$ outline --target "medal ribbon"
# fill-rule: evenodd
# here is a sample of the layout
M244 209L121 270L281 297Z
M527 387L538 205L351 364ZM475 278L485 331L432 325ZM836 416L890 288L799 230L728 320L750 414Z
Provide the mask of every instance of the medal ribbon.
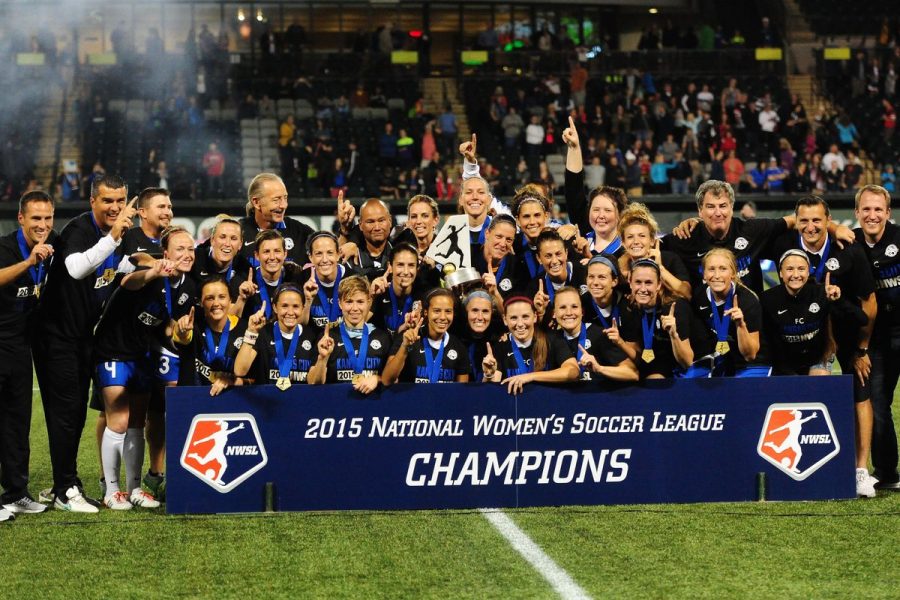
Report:
M396 332L402 324L406 315L412 307L412 294L408 295L405 300L402 309L398 311L398 306L397 297L394 291L393 284L388 284L388 291L391 302L391 314L386 318L388 328Z
M265 314L267 319L271 319L272 315L272 306L269 298L269 294L267 286L268 285L263 278L261 267L256 273L256 278L261 299L265 304ZM276 284L276 288L281 285L284 277L284 269L282 268L278 281Z
M817 267L813 267L811 259L809 268L811 276L814 276L817 282L822 283L824 279L824 275L827 270L825 266L830 254L830 236L826 236L821 259ZM801 247L802 249L802 235L800 235Z
M510 344L518 369L518 374L528 373L533 371L533 365L531 366L527 365L523 358L518 346L514 339L510 339Z
M360 347L358 352L354 351L352 342L343 322L342 321L339 328L348 358L355 374L361 374L365 367L368 349L368 340L369 334L368 327L363 322Z
M596 314L604 329L609 329L612 325L613 322L618 322L619 312L617 304L613 304L610 313L610 318L609 320L602 314L601 309L592 296L591 301Z
M36 266L29 267L29 272L35 285L39 285L42 283L45 267L43 260ZM23 230L20 228L17 233L17 240L22 257L27 260L30 256L30 251L28 248L24 235Z
M711 303L712 320L718 342L723 342L727 341L728 334L731 321L731 316L719 315L718 308L712 297L711 290L707 289L707 294ZM733 306L733 300L735 293L735 284L734 283L726 297L722 312L730 310Z
M274 335L276 358L279 374L282 377L289 377L293 360L301 335L300 326L295 326L287 353L284 352L282 333L279 325L275 322L274 326Z
M422 340L424 350L426 365L426 373L430 383L438 383L440 374L441 366L445 348L445 343L448 336L446 334L442 337L436 358L432 353L432 348L427 338Z
M652 311L646 312L642 317L641 321L643 337L643 346L644 350L652 350L653 344L655 326L656 316L656 308L654 307Z
M332 296L330 300L325 293L322 285L314 270L313 273L318 288L317 293L320 305L329 322L336 322L340 315L340 308L338 300L338 289L342 276L342 270L339 265L337 269L337 274L332 289Z
M207 361L210 368L216 370L221 370L225 368L225 354L228 346L231 323L230 319L227 320L224 328L221 334L219 343L215 345L213 332L208 325L205 331L206 335Z

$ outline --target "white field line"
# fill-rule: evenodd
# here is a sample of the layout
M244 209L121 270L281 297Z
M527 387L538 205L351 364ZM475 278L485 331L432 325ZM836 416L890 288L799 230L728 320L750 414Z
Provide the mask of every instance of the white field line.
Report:
M479 509L479 511L509 543L551 586L563 600L590 599L588 593L576 583L569 574L553 561L525 532L520 529L508 515L497 509Z

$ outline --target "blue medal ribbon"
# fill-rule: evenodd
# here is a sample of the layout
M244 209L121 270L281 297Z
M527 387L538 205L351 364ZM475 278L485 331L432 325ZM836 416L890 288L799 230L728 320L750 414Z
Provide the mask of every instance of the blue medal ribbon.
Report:
M355 374L360 374L364 370L367 358L369 333L368 328L364 322L362 326L362 332L360 346L358 352L354 351L351 339L342 321L339 328L348 358Z
M645 312L641 319L643 338L643 350L652 350L654 336L656 317L656 309L655 307L650 311L645 311Z
M576 358L580 363L583 353L581 349L585 347L586 340L587 334L587 328L586 324L582 323L581 330L578 341L578 346L576 354Z
M174 314L172 308L172 298L171 283L168 277L164 277L163 280L165 303L168 314L170 318L174 318Z
M483 378L483 374L476 364L475 360L476 352L476 343L474 342L469 344L468 348L468 352L472 371L474 377L474 381L478 382Z
M314 270L313 275L318 286L317 293L320 305L329 322L333 323L337 321L341 314L338 298L338 289L342 276L342 269L338 266L335 280L332 289L332 296L330 300L325 293L322 284Z
M731 316L719 315L718 308L714 300L710 289L707 287L707 294L711 304L712 320L718 342L726 342L731 321ZM735 293L735 284L733 284L727 295L723 308L723 313L729 311L733 306L733 300Z
M206 347L207 351L206 355L207 363L212 370L221 370L225 368L226 364L225 356L228 345L231 325L230 319L226 319L226 324L221 334L219 344L215 344L212 330L208 325L205 331L206 337Z
M445 334L442 338L436 357L432 353L432 348L427 338L422 340L425 357L426 367L426 373L430 383L439 383L441 366L445 348L445 342L448 336Z
M523 250L523 256L531 279L537 277L542 267L537 263L534 252L530 247L528 243L527 238L523 232L522 237L522 242L521 246Z
M826 239L823 248L821 259L818 265L814 267L811 259L809 268L811 276L814 276L817 282L822 283L824 279L824 275L826 271L826 263L829 258L830 252L830 236L826 236ZM799 247L803 248L802 241L802 234L797 234L800 236L801 246Z
M616 236L604 249L600 250L596 249L596 233L592 231L584 237L591 242L592 253L596 254L605 253L613 255L622 247L622 242L619 236Z
M484 245L486 233L492 221L492 217L488 216L484 222L478 236L478 244Z
M280 326L276 322L274 325L274 339L277 365L280 377L289 377L293 360L301 335L300 327L296 325L292 336L287 353L284 352L282 332L281 334Z
M234 273L233 264L233 260L228 263L227 269L225 271L225 278L227 283L230 283ZM212 261L213 259L213 264L215 264L213 257L213 252L211 247L209 251L209 256Z
M267 285L262 275L262 271L261 268L256 271L256 278L261 299L265 304L265 314L267 319L271 319L272 315L272 307L269 296ZM278 281L276 284L276 288L281 285L284 277L284 269L282 268Z
M549 274L545 274L544 277L545 285L545 289L550 301L550 305L552 306L554 302L556 292ZM566 266L567 272L566 279L563 285L568 284L571 278L572 272L571 267L568 262Z
M386 321L387 327L392 331L396 332L402 324L406 315L412 307L412 293L406 296L402 309L398 310L398 306L397 297L394 291L392 284L388 284L388 291L391 303L391 312Z
M609 329L612 325L613 322L618 323L619 311L617 304L612 304L610 311L610 318L608 319L604 316L599 306L591 296L591 303L596 314L604 329Z
M509 255L506 255L501 261L499 265L495 274L495 279L499 282L502 278L504 272L506 268Z
M43 260L36 266L29 267L29 272L33 281L36 286L43 282L45 268ZM17 233L17 239L22 258L26 260L29 258L31 253L27 245L24 235L23 230L20 228Z
M528 365L523 358L516 341L510 335L510 344L515 360L517 364L518 374L533 372L533 365Z

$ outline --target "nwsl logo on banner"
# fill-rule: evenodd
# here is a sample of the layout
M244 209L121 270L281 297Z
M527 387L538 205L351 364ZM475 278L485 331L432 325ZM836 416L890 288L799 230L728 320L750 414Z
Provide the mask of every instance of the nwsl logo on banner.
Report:
M793 479L799 481L803 481L839 453L840 447L827 408L821 403L785 403L771 405L765 417L757 449L759 455Z
M265 466L269 461L254 417L246 413L235 414L203 414L195 416L190 427L180 461L182 467L220 493L227 493Z

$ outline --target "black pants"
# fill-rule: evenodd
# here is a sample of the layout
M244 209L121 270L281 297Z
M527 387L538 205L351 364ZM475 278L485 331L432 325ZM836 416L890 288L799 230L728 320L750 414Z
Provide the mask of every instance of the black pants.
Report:
M5 504L14 502L22 498L28 492L30 449L30 432L32 409L32 371L31 350L27 344L20 342L6 344L0 353L0 481L3 491L0 503Z
M67 339L46 335L36 340L33 347L34 360L42 398L49 440L50 455L53 473L53 492L61 496L73 485L82 485L77 475L77 458L80 440L85 425L92 370L91 353L91 343L89 339Z
M874 418L871 454L871 458L874 469L874 476L880 481L890 483L898 481L898 442L891 412L891 405L895 389L900 378L900 340L875 344L870 350L872 366L870 378L872 403Z

